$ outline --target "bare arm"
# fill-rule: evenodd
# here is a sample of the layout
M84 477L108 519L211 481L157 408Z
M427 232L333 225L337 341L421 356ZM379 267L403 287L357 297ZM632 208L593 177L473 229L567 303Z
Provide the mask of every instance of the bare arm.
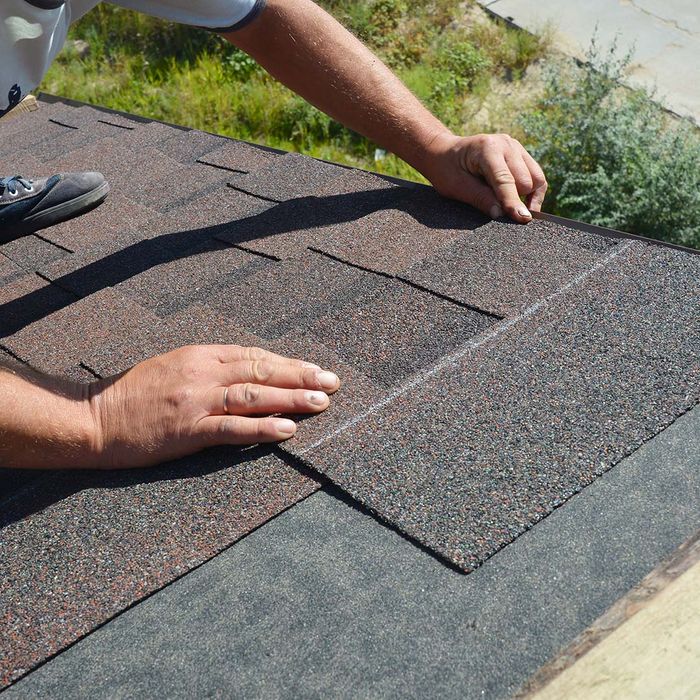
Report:
M177 458L217 444L244 445L283 440L292 436L297 428L293 421L271 415L281 413L318 413L329 406L328 395L338 389L338 377L311 364L277 355L255 348L223 345L186 347L150 359L115 377L83 385L39 374L22 367L0 366L0 467L31 468L112 468L147 466Z
M538 165L518 142L506 135L456 136L424 107L392 72L366 47L327 13L309 0L268 0L267 6L260 16L242 29L225 35L230 42L248 53L276 78L332 117L401 157L425 175L442 194L471 203L486 213L499 215L496 206L516 220L524 222L532 218L519 197L525 197L527 205L534 210L539 210L546 190L546 180Z
M94 451L94 437L87 399L87 387L35 373L19 365L0 365L0 467L39 468L52 468L70 465L87 466L87 456Z

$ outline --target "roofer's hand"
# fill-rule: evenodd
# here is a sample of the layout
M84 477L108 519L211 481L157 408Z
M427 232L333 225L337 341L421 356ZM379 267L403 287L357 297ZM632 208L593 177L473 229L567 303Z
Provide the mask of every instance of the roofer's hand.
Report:
M228 345L185 347L143 362L123 374L95 384L90 403L96 426L98 463L106 468L146 466L188 454L209 446L225 444L244 445L284 440L295 434L296 426L292 420L272 416L279 413L318 413L329 405L328 394L338 390L339 378L315 365L277 355L260 349Z
M441 194L472 204L488 215L499 216L503 213L524 224L532 218L526 208L539 212L547 186L542 170L518 142L506 135L479 135L462 138L451 133L372 52L324 10L310 0L267 0L265 8L255 20L225 35L228 40L248 53L279 80L335 119L402 158L426 176Z
M505 134L490 135L484 134L467 137L461 137L445 134L437 138L431 145L431 156L423 172L438 191L445 196L460 200L472 205L493 218L505 215L524 223L532 218L529 210L540 212L547 188L547 181L540 166L518 141Z

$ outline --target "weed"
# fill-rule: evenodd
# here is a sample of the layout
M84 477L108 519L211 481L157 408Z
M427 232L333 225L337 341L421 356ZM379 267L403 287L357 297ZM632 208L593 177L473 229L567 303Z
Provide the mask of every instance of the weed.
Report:
M614 45L603 53L594 41L589 51L586 64L578 68L557 65L549 71L544 95L535 112L522 120L531 151L547 174L551 190L547 203L550 211L569 217L682 244L700 247L700 137L687 123L673 123L646 91L621 89L618 82L630 61L630 54L621 56Z

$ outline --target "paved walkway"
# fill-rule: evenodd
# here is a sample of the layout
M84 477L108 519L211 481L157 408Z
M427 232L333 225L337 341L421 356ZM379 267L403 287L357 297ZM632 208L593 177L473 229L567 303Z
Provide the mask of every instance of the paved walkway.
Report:
M618 44L624 50L635 47L633 62L628 72L629 84L656 87L659 100L675 113L691 118L700 126L700 0L549 0L478 0L491 12L531 31L535 31L550 23L556 31L555 42L562 49L572 55L583 57L596 27L601 44L606 47L618 34Z

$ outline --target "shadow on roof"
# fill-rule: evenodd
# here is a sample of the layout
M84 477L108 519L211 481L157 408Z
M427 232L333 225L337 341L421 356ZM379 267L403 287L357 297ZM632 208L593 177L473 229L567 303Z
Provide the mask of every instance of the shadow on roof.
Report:
M413 190L393 188L321 197L303 197L280 203L260 213L224 224L163 234L136 242L69 273L52 280L53 284L74 294L75 298L59 295L51 284L0 305L0 337L9 336L26 326L68 306L80 297L85 297L134 277L155 266L211 250L212 245L226 245L212 239L222 238L230 245L237 245L263 238L315 228L330 227L355 221L380 210L392 209L406 213L427 228L435 230L459 228L472 231L488 221L463 205L444 200L431 191L417 193Z
M0 530L75 494L86 489L117 489L128 488L134 485L199 477L231 467L260 459L273 454L272 448L259 446L238 448L226 446L211 448L197 453L196 458L189 456L153 467L121 470L67 470L57 471L35 470L0 470L0 485L3 495L0 501ZM293 465L298 471L313 473Z

